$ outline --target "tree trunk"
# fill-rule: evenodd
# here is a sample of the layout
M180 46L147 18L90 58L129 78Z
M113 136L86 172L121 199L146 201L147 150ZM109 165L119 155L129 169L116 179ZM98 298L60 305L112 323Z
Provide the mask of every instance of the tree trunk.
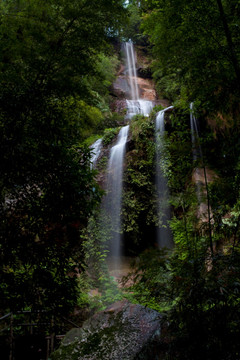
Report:
M224 11L222 3L222 0L216 0L219 10L220 16L223 26L225 34L227 41L228 49L229 47L230 56L238 82L238 85L240 82L240 69L238 61L234 47L231 34L227 21Z

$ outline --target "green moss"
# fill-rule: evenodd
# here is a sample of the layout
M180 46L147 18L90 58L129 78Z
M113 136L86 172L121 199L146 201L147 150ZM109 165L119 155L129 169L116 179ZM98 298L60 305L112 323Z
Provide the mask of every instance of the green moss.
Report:
M53 353L51 355L51 360L78 360L79 358L79 353L77 350L76 352L77 342L76 340L75 342L71 343L68 345L67 346L61 345L59 349Z
M155 162L154 161L155 154L154 131L154 123L151 118L147 118L141 115L137 115L131 120L130 129L132 136L132 145L133 149L126 155L126 166L127 170L125 173L124 184L125 182L123 197L123 211L122 209L125 237L129 247L136 247L136 245L142 245L139 247L142 251L147 242L143 239L149 238L149 232L155 227L156 217L156 203L154 181Z
M107 166L108 161L108 157L106 156L102 156L98 162L97 165L97 169L100 171L105 170Z
M89 147L90 146L96 141L102 137L102 135L97 134L93 134L95 135L92 135L86 139L85 140L83 143L85 145Z
M110 144L117 135L119 131L119 128L111 128L109 129L105 129L103 137L103 145L106 146Z
M124 332L129 331L129 336L131 332L131 328L129 326L129 330L126 330L126 320L123 326L123 312L118 312L120 313L110 315L108 322L110 326L101 329L101 322L94 322L90 323L88 329L82 330L76 329L72 329L68 336L70 338L66 341L71 341L71 336L74 341L66 345L63 343L58 350L53 353L50 360L77 360L83 357L88 356L94 354L96 358L100 360L104 360L109 357L109 355L113 354L114 349L118 347L118 343L117 342L119 338ZM97 328L100 331L96 331Z

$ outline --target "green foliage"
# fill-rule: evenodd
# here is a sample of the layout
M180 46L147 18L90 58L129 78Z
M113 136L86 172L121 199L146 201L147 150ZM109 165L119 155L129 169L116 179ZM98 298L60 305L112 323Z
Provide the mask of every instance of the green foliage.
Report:
M217 177L207 188L204 184L203 192L209 191L211 210L211 235L215 245L213 254L210 249L209 228L208 219L198 202L195 185L192 181L192 174L194 167L204 167L203 159L193 164L191 139L189 128L189 111L178 106L170 116L171 124L166 124L167 132L164 136L164 144L162 149L163 159L160 164L168 179L168 183L171 194L170 200L174 214L170 222L175 245L172 254L143 253L135 264L127 280L131 279L134 284L130 288L133 300L154 308L165 312L163 326L166 331L166 336L163 340L166 359L215 359L236 359L239 353L239 347L238 338L240 330L239 321L239 279L240 274L239 263L239 180L238 143L234 135L232 140L227 134L223 137L226 142L218 144L225 149L228 148L231 155L235 154L231 169L228 161L223 158L218 160L225 166L217 170L221 177ZM208 153L209 145L214 143L213 137L209 135L208 129L203 129L203 136L200 140L201 144L206 145L207 149L202 151L205 157ZM137 123L133 125L133 140L138 141L145 137L140 133L143 120L137 119ZM201 201L207 203L206 194L202 193ZM131 195L133 199L139 193L132 191ZM138 185L144 182L140 174ZM136 221L131 213L134 226ZM131 204L130 196L126 201ZM184 106L184 101L177 105ZM233 147L233 141L237 146ZM131 207L137 207L136 203Z
M167 135L165 136L162 151L163 155L162 157L164 161L168 165L163 168L168 180L168 184L170 191L173 196L177 193L185 190L187 184L191 178L192 171L193 169L192 152L191 136L189 126L189 113L185 114L181 109L175 108L172 114L170 115L171 127L172 128L168 127L169 131Z
M92 135L86 139L84 141L84 145L88 147L89 147L95 143L93 142L95 142L102 137L100 136L102 135L95 134L93 135Z
M125 240L128 244L128 248L135 252L134 247L144 248L144 239L148 231L153 231L153 230L156 219L155 204L155 194L153 177L154 165L155 148L153 139L154 135L154 126L150 118L146 118L142 115L138 115L133 118L130 125L130 129L132 136L131 150L127 154L126 162L127 170L125 173L124 181L123 206L122 212L125 236Z
M119 131L119 128L109 128L111 129L106 129L104 130L103 141L103 145L106 146L110 144L116 137Z
M98 128L104 119L102 112L109 111L107 90L118 62L107 42L111 40L121 25L125 12L122 1L95 1L75 0L70 2L66 0L55 1L15 0L1 2L0 29L0 122L0 158L1 166L0 189L0 243L1 275L1 310L21 310L27 306L35 309L44 308L60 312L69 312L76 302L78 291L75 269L81 271L83 256L79 231L86 226L88 218L100 200L102 194L94 179L96 172L90 169L90 153L88 149L79 147L80 142Z
M126 289L131 293L131 301L138 303L158 311L161 312L168 309L171 304L172 299L167 294L166 289L167 283L170 278L170 272L168 266L167 250L148 249L132 262L132 271L122 280L123 284L130 282L132 285Z
M74 304L76 297L76 281L74 273L76 267L81 268L80 262L82 257L79 251L79 228L85 225L87 216L100 199L98 187L93 178L94 173L90 170L89 161L89 153L76 147L63 154L63 149L58 149L59 155L59 161L52 169L50 174L48 168L43 172L38 184L29 182L21 186L15 187L15 191L7 194L7 200L1 208L1 261L3 265L1 272L2 281L4 285L1 297L1 308L19 310L27 305L36 308L42 308L68 311Z
M162 105L158 105L154 106L154 107L150 115L150 118L153 120L151 121L155 121L156 116L158 112L164 109Z
M109 88L115 79L116 71L119 65L119 61L116 54L110 54L110 50L108 54L100 53L97 58L95 69L93 74L90 74L87 78L87 85L89 92L89 97L91 101L92 105L96 106L104 115L104 118L111 118L112 116L109 106L110 97L109 92ZM103 122L97 126L97 130L98 128L104 129Z
M239 25L239 8L236 2L218 1L154 1L149 1L140 2L145 13L143 24L144 33L149 36L153 47L153 56L155 61L155 78L157 82L157 90L173 99L178 97L182 86L187 87L188 98L201 100L205 110L213 111L215 109L228 112L233 110L233 106L238 102L239 90L239 64L240 60L238 48L239 36L236 30Z
M115 79L115 74L116 70L119 65L119 60L117 56L118 55L107 56L103 54L99 54L99 61L97 64L97 70L103 80L102 87L102 89L97 92L102 93L112 84ZM100 83L97 85L100 86Z
M168 74L163 74L163 70L159 69L159 64L156 62L153 66L153 78L156 85L156 90L159 95L160 96L165 97L170 100L172 101L178 98L180 94L180 80L178 74L173 72L174 73Z
M158 250L144 252L135 263L132 271L125 280L134 282L129 289L132 295L133 300L159 311L163 314L162 324L164 331L162 335L162 343L164 347L163 359L213 359L218 358L223 360L236 358L239 351L239 344L238 339L240 330L239 321L240 317L239 308L240 273L239 264L239 253L235 251L234 255L218 253L213 258L209 259L207 247L203 244L197 253L184 258L179 256L184 250L176 245L175 250L168 254Z
M114 112L106 115L105 116L102 122L99 124L98 129L100 131L102 131L109 128L119 127L119 126L124 124L124 115Z
M142 21L141 16L141 11L138 5L133 3L132 3L127 6L128 14L128 21L125 25L121 32L121 35L125 41L132 40L135 44L140 45L147 45L147 38L143 33L140 28L141 22Z
M97 310L103 310L105 307L114 302L122 299L122 295L118 287L115 279L109 274L108 265L108 245L111 238L111 228L108 226L103 226L108 222L104 218L104 212L98 213L97 211L89 220L87 229L82 232L83 245L85 256L85 272L84 283L88 291L92 290L95 294L93 297L88 299L89 306L93 307Z
M240 330L239 323L239 253L233 256L217 254L212 261L206 262L206 256L179 261L178 258L173 259L174 272L171 286L177 297L176 304L168 314L167 319L170 325L169 329L173 337L169 347L169 355L173 356L177 359L211 359L215 358L224 359L232 359L236 358L239 351L239 347L237 339Z

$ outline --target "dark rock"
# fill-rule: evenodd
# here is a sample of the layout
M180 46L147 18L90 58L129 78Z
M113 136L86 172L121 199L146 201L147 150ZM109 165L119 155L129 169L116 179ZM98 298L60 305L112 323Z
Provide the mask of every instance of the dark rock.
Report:
M142 360L160 360L159 350L160 338L160 323L161 315L157 312L140 305L132 304L127 301L122 301L112 305L104 311L96 314L84 323L81 329L73 329L67 333L60 347L51 357L52 360Z
M117 112L121 114L124 114L126 110L126 100L124 99L118 99L113 102L112 102L111 106L111 110L115 112Z
M115 96L119 98L123 98L125 99L129 93L130 90L127 79L125 76L119 75L116 80L113 84L111 88L111 93L115 95Z
M148 67L139 67L137 70L137 75L142 78L147 79L152 79L152 70Z

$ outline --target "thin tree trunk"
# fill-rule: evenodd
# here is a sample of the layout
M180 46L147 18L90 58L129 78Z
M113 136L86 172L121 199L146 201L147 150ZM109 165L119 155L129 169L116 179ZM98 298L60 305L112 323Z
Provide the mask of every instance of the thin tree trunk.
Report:
M208 215L208 219L209 237L209 241L210 245L211 255L213 258L213 247L212 234L211 219L210 202L208 186L206 171L205 165L203 166L205 182L207 197L207 201Z
M224 11L222 3L222 0L216 0L219 10L220 16L223 26L230 54L231 61L235 71L238 82L238 85L240 82L240 69L238 61L234 47L231 34L227 21Z

